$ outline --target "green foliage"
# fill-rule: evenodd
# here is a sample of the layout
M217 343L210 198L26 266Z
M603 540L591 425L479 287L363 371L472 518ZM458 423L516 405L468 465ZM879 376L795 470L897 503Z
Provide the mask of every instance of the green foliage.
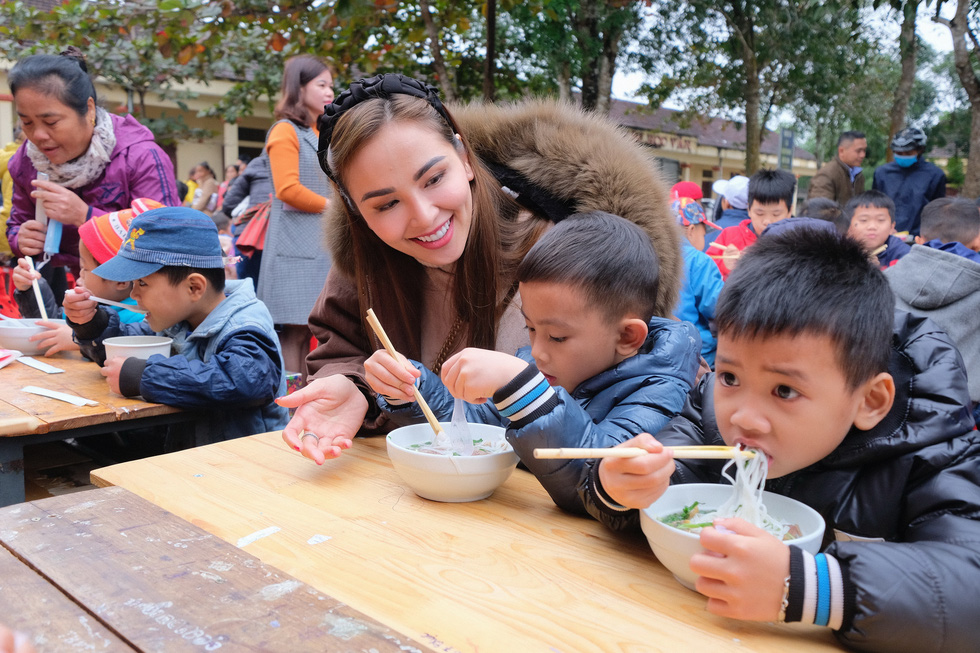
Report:
M964 166L962 160L958 156L954 156L948 160L946 169L947 181L949 185L956 187L961 187L966 179Z

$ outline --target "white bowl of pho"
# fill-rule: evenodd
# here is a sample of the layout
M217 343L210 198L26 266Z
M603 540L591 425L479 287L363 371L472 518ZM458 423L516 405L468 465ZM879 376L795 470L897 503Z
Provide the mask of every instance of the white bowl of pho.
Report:
M396 471L405 483L420 497L440 502L469 502L486 498L512 474L519 458L504 438L505 429L496 426L470 423L468 427L474 443L474 454L467 456L444 453L432 447L434 433L427 422L395 429L386 437L388 456ZM441 423L448 433L450 423Z
M788 545L798 546L814 555L820 551L826 524L819 513L810 507L794 499L762 490L766 476L765 456L745 463L747 473L737 474L735 485L721 484L689 484L671 485L660 498L640 513L641 527L654 554L682 585L693 590L698 576L690 570L689 561L693 554L704 551L700 544L700 531L716 518L738 516L782 539Z

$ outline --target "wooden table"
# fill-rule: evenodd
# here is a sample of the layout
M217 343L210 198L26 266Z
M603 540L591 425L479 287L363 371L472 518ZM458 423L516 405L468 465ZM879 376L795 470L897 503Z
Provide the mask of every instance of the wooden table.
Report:
M798 625L757 624L720 618L705 612L705 598L680 586L654 558L642 536L611 533L595 521L559 512L532 474L519 470L487 500L464 504L437 503L418 498L401 481L388 462L383 438L361 438L340 458L318 467L285 446L279 434L272 432L96 470L92 474L95 484L123 486L227 541L241 544L258 558L439 651L564 652L684 650L691 651L803 651L838 650L830 630Z
M23 446L130 429L182 422L196 422L200 415L173 407L125 397L111 393L98 365L85 359L77 352L63 352L50 357L36 357L41 361L62 369L63 373L49 374L15 361L0 369L0 499L0 506L23 502L25 498L24 479ZM77 406L58 400L23 392L22 388L31 385L75 395L98 402L96 406ZM199 432L194 423L188 427Z
M0 618L9 627L29 633L40 653L70 651L280 651L284 652L370 650L389 653L419 651L421 645L187 522L121 488L106 488L0 508Z

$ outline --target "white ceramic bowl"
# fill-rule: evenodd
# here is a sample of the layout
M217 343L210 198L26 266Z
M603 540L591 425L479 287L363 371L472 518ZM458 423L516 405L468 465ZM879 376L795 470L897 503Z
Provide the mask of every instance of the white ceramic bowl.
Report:
M116 356L140 358L144 360L155 354L159 354L169 358L171 350L172 338L157 336L141 336L123 336L107 338L102 342L105 346L107 360Z
M403 481L418 495L429 500L445 502L466 502L479 500L487 497L512 474L519 458L508 443L506 452L472 456L446 455L423 453L410 449L411 445L430 442L435 435L427 422L395 429L386 437L388 456ZM472 438L488 440L503 439L505 431L502 427L482 424L468 424ZM443 429L450 429L450 423L442 423Z
M641 526L651 548L658 559L682 585L693 590L697 575L689 568L689 559L695 553L703 551L698 534L689 533L662 523L658 519L680 510L698 500L710 508L716 508L731 496L734 487L727 484L681 484L670 486L660 498L640 513ZM788 524L797 524L803 535L790 542L813 554L819 553L826 524L819 513L805 504L784 496L764 491L763 501L770 515Z
M47 327L36 325L43 320L37 319L22 318L15 322L11 320L0 320L0 348L16 350L27 356L42 353L38 342L29 340L29 337L46 331ZM48 320L65 326L66 321L59 319Z

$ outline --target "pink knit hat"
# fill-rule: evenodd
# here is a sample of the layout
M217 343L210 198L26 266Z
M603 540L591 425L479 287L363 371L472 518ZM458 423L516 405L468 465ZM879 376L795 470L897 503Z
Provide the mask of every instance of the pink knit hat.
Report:
M93 218L83 224L78 230L80 239L99 264L105 263L117 253L127 232L129 224L133 217L152 209L161 208L165 206L154 200L146 198L137 198L131 204L131 208L102 215Z

